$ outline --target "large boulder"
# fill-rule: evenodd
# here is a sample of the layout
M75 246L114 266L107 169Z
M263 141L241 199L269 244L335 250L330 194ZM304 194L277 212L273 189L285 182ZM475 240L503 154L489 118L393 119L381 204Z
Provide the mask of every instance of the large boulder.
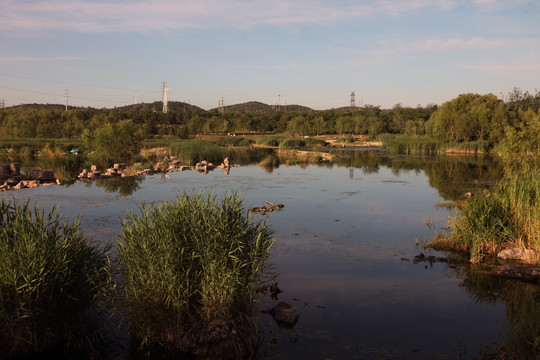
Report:
M533 263L537 261L539 255L535 251L531 249L521 248L515 248L511 249L507 249L500 251L497 255L498 258L505 260L518 260L529 263Z

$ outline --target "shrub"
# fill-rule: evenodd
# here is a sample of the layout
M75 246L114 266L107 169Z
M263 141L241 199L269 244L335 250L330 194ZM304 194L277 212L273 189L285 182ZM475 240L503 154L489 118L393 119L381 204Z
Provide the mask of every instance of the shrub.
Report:
M224 137L226 138L221 138L219 141L219 145L224 146L232 147L249 146L254 143L254 141L243 137Z
M99 249L84 238L77 221L72 224L65 224L54 208L50 213L46 214L36 205L32 210L28 202L22 205L17 205L2 200L0 209L0 357L37 353L45 351L53 346L80 346L98 341L101 334L99 330L105 317L105 310L102 306L110 299L108 292L112 287L108 258L106 254L109 248Z
M189 165L193 165L204 160L218 164L222 162L224 158L228 156L228 151L215 143L210 141L200 140L181 140L170 145L170 152L177 156L179 160Z
M43 168L51 169L54 171L55 177L64 183L72 183L76 180L78 175L84 166L86 160L83 155L75 154L71 154L69 155L64 155L56 156L49 158L44 158L40 159L40 166Z
M257 144L262 145L276 147L286 138L282 136L260 136L256 138L256 142Z
M205 196L203 192L190 194L185 193L174 201L149 206L143 204L139 215L129 212L124 222L119 244L119 264L125 297L126 318L131 332L145 345L160 344L173 349L208 354L208 340L212 325L218 323L228 328L227 336L234 336L235 343L233 347L245 355L245 351L252 351L256 340L252 323L248 320L252 314L252 306L272 243L271 232L266 223L253 223L251 215L243 207L242 201L237 194L226 194L220 204L212 194ZM217 341L214 345L219 348L223 342Z
M302 139L297 139L291 138L293 139L287 139L283 140L280 144L280 148L283 149L291 149L295 148L304 147L306 146L306 141Z

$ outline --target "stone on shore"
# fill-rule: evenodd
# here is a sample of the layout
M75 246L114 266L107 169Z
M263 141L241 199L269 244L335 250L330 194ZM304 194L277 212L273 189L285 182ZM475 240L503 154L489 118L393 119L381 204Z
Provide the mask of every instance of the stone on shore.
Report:
M539 255L535 251L531 249L521 248L516 248L512 249L507 249L500 251L497 255L498 258L506 260L518 260L529 263L533 263L537 261Z

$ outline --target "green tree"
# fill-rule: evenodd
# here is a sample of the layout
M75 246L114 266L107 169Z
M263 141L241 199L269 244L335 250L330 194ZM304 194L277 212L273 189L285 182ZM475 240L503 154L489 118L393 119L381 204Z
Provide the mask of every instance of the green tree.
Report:
M115 124L107 123L93 132L87 129L83 131L82 137L86 148L91 152L89 158L95 164L103 168L110 166L115 162L129 162L133 157L139 153L142 146L142 137L139 130L139 127L130 120L123 120Z

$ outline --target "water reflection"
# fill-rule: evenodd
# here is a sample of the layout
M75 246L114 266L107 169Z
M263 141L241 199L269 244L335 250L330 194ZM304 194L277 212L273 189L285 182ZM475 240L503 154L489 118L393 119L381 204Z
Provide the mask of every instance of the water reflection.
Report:
M108 179L99 179L94 181L95 187L103 188L106 192L111 193L117 193L122 196L130 196L136 191L140 189L140 184L144 179L141 177L131 176L133 177L116 177ZM91 186L92 182L86 182L87 186Z
M60 203L63 214L80 214L81 226L88 236L105 243L114 242L119 231L122 216L129 209L136 210L141 202L155 202L170 198L185 190L212 189L217 196L230 190L238 190L245 198L246 207L263 204L267 201L285 204L283 210L265 215L275 232L276 242L270 259L279 272L275 278L283 292L277 297L301 310L300 320L293 329L280 329L272 318L262 313L257 314L264 341L257 355L258 359L469 359L499 350L497 343L504 343L506 348L532 338L515 335L527 332L539 323L527 321L526 313L538 320L538 295L536 285L499 281L467 268L451 268L447 263L414 264L413 259L422 250L415 243L431 239L435 231L426 226L426 220L431 219L435 230L446 225L450 210L434 206L440 199L459 199L467 190L489 186L501 171L498 162L488 158L426 157L394 156L382 151L355 151L339 152L337 162L273 167L271 172L256 165L238 165L227 175L220 171L214 171L202 176L195 171L169 173L167 178L155 175L131 183L119 198L108 191L120 192L121 186L103 181L95 186L77 183L69 187L51 187L9 193L16 199L24 202L29 196L45 205ZM230 156L232 164L255 164L274 150L255 149ZM133 351L127 335L123 332L115 338L122 350L110 358L124 359ZM278 302L269 296L261 299L261 310L272 308ZM505 328L512 329L505 338L499 338ZM446 254L434 252L426 255L442 256Z
M484 265L461 264L463 265L448 270L462 280L459 286L463 287L474 301L482 304L493 305L501 301L505 303L508 322L500 340L501 347L492 354L501 359L535 359L540 352L540 288L537 284L513 280L498 276L490 275Z

